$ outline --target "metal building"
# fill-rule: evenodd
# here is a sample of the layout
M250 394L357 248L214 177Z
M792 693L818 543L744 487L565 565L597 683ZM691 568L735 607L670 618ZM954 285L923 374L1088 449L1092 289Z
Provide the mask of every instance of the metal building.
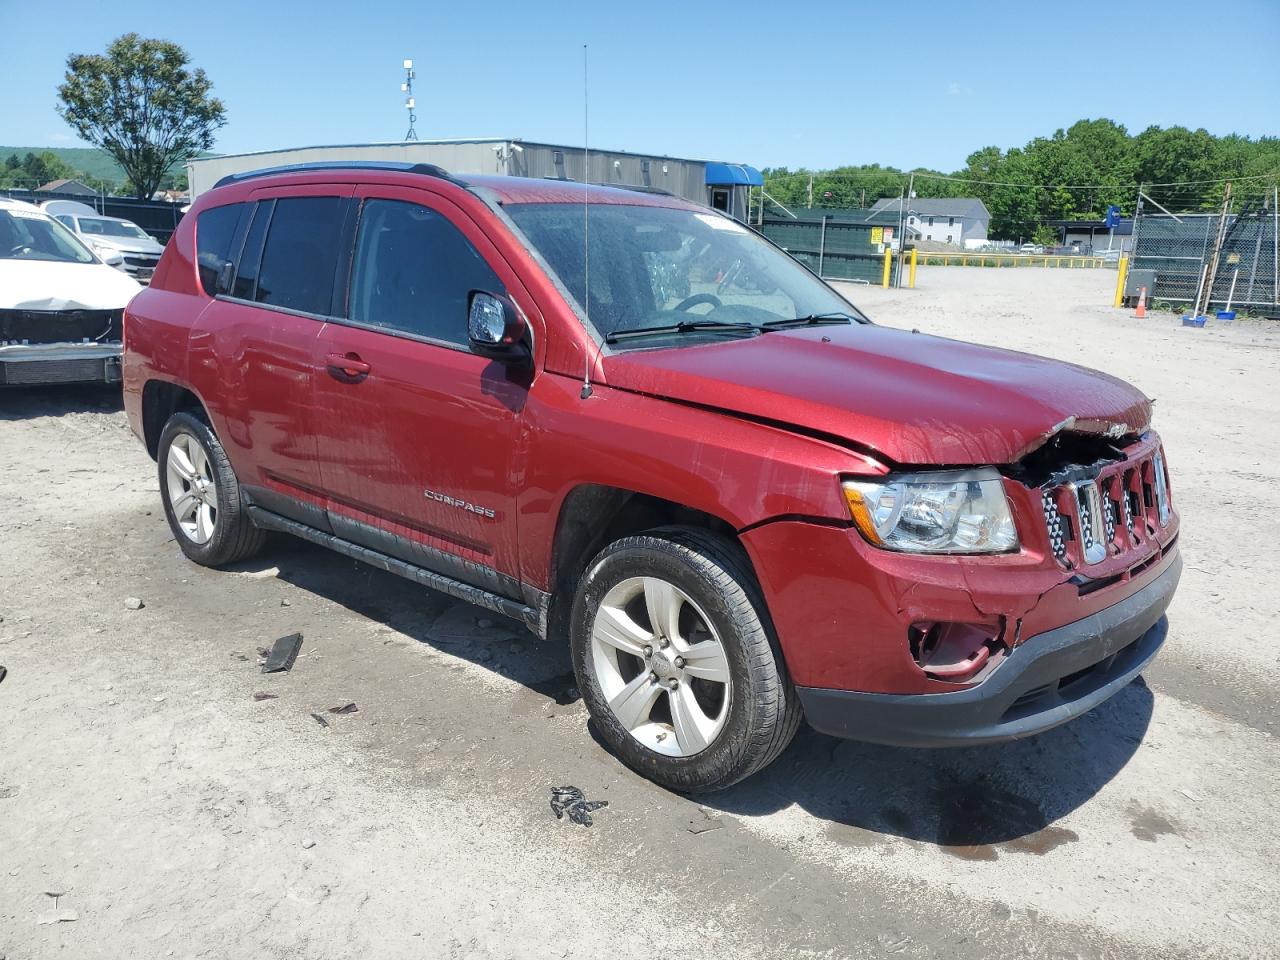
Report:
M654 187L718 209L745 221L751 188L764 184L760 172L750 166L592 148L585 157L581 147L560 146L516 139L487 138L462 140L418 141L305 147L193 159L186 164L192 198L211 188L223 176L261 168L296 163L343 160L367 160L433 163L456 174L493 174L541 178L557 178L596 183Z

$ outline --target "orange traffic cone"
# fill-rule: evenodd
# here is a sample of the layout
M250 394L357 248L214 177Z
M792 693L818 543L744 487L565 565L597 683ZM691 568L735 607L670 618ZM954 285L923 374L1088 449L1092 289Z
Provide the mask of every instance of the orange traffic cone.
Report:
M1145 286L1141 287L1136 309L1135 316L1137 318L1145 318L1146 314L1146 309L1145 300L1147 291Z

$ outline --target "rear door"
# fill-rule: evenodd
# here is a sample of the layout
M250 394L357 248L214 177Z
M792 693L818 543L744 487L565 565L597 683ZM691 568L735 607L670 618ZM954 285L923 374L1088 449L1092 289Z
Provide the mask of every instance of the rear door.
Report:
M335 280L341 256L352 185L314 185L305 187L267 188L254 193L238 232L234 271L201 262L202 276L212 269L219 294L201 317L199 333L192 340L192 362L209 366L202 378L214 380L224 415L223 442L250 497L270 510L325 527L312 413L317 340L326 318L334 313Z
M336 534L502 595L519 598L515 503L518 431L530 376L470 353L467 337L467 311L471 290L510 293L517 279L473 221L446 200L421 190L383 186L357 189L358 213L345 319L326 323L318 347L324 369L316 379L315 412L321 479L330 500L330 521Z

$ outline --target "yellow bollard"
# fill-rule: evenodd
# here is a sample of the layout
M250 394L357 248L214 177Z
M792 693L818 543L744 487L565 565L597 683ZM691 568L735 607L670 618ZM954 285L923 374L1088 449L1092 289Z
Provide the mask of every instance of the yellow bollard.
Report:
M917 249L913 247L911 253L909 271L909 278L908 287L913 290L915 286L917 263Z
M1124 288L1130 259L1126 256L1121 256L1119 260L1117 272L1117 280L1113 306L1120 308L1123 304Z
M891 249L887 244L884 253L884 260L882 282L882 288L889 288L890 284L891 261L892 253Z

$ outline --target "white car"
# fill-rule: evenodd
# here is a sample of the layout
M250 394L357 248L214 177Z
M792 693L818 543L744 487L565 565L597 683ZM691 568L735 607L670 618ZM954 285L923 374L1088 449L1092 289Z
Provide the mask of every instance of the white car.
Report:
M76 201L52 200L40 204L41 209L78 235L81 240L110 265L116 266L143 283L149 280L163 252L163 246L141 228L129 220L102 215L88 205Z
M123 310L141 287L135 280L107 264L61 224L32 204L0 198L0 386L96 381L119 382Z

